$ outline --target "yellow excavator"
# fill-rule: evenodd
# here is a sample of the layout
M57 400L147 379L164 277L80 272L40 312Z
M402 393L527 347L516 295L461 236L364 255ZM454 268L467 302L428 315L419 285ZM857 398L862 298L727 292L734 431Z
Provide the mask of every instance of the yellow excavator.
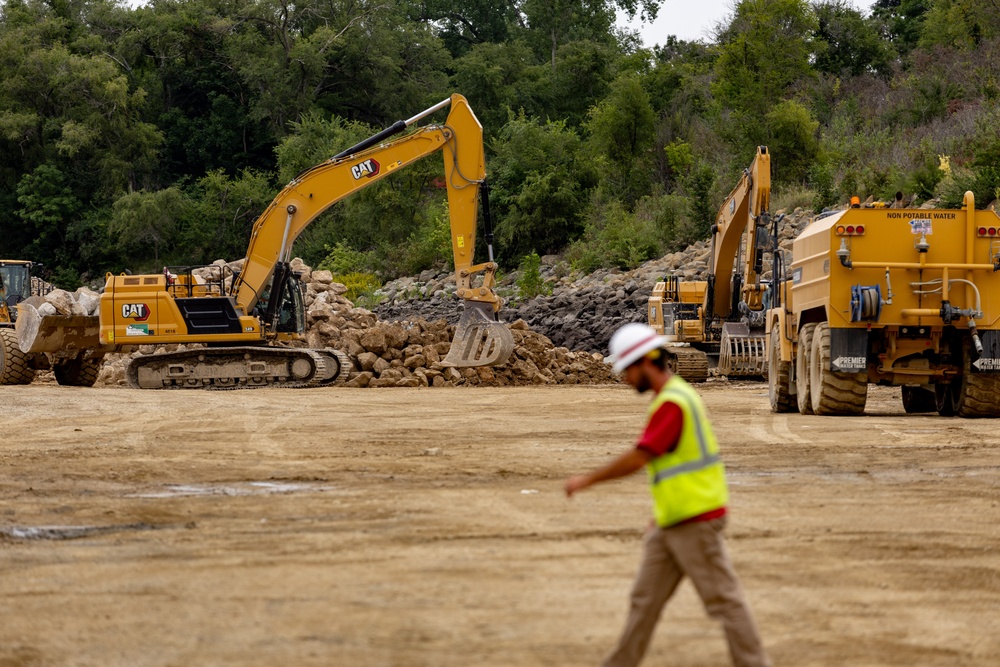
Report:
M415 161L439 151L443 153L458 296L465 302L445 364L459 368L504 363L515 348L511 332L496 316L503 303L494 289L497 267L493 254L481 125L463 95L455 94L409 119L403 120L298 175L280 192L254 224L244 263L237 274L217 267L204 271L166 268L160 275L108 275L100 305L98 345L103 352L126 351L137 345L203 344L197 347L137 357L128 365L128 384L138 388L209 388L274 386L306 387L332 384L350 370L350 360L342 351L282 346L276 343L301 337L305 322L301 283L291 269L292 245L303 230L330 206ZM24 349L41 350L63 346L68 329L58 316L37 317L28 303L18 319L18 337ZM473 263L480 192L482 193L488 262ZM430 124L391 140L430 115L449 106L450 111L444 124Z
M669 276L656 284L648 303L648 323L674 345L667 346L678 356L675 363L677 372L688 381L701 381L706 378L710 361L717 365L719 374L731 377L765 377L766 370L765 314L769 306L770 284L761 279L764 252L773 246L770 211L770 156L766 146L759 146L752 164L744 172L738 184L726 198L711 229L712 237L711 262L706 281L683 281L675 276Z

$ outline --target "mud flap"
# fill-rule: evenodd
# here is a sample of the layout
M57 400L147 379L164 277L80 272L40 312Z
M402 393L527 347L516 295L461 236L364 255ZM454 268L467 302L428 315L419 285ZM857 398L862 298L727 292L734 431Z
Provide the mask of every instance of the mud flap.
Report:
M499 365L507 361L514 349L513 335L504 323L495 319L492 304L466 301L464 313L456 327L451 347L443 362L444 366L459 367L473 367Z
M848 373L867 372L868 333L866 329L860 328L830 328L830 358L831 370L835 372Z
M982 354L977 357L974 356L970 366L971 373L1000 373L1000 331L994 330L983 331L979 333L983 349Z

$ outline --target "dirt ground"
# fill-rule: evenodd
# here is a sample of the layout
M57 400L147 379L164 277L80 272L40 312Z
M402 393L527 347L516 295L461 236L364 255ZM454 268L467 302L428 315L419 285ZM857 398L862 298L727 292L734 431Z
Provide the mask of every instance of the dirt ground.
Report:
M594 488L569 501L561 493L564 478L599 464L632 442L648 399L623 386L482 389L270 390L227 392L77 389L39 384L0 388L0 666L71 665L577 666L597 664L620 630L650 508L642 475ZM713 382L700 386L716 426L732 487L729 547L776 666L933 666L996 665L1000 654L1000 452L996 421L904 415L897 390L872 388L866 415L853 418L770 414L763 385ZM714 666L728 664L722 635L686 582L663 616L645 665Z

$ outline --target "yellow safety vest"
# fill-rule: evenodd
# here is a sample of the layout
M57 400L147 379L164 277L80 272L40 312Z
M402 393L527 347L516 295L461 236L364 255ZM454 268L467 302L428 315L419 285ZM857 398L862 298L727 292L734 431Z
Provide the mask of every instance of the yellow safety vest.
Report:
M683 424L679 443L673 451L657 457L647 465L651 486L655 520L660 527L667 527L696 516L724 507L729 500L723 464L720 459L718 443L706 415L702 400L690 385L678 375L674 375L664 386L652 402L648 414L650 418L668 400L678 405L683 412Z

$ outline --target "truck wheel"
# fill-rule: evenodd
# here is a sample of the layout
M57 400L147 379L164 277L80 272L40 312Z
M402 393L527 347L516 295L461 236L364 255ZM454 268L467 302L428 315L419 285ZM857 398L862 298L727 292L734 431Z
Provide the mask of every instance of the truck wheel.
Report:
M810 395L813 411L816 415L845 415L860 414L864 412L867 397L868 381L867 372L849 373L834 372L830 368L830 333L828 323L822 322L817 325L812 337L810 353Z
M935 384L934 394L935 400L935 407L939 415L945 417L955 416L957 408L957 380L952 382Z
M22 352L18 344L15 330L4 326L0 331L0 385L19 385L30 384L35 376L35 369L31 367L29 356Z
M69 360L53 364L53 371L58 384L65 386L92 387L96 381L103 364L103 359L80 358Z
M902 403L906 414L924 413L937 411L935 393L923 387L905 385L901 387L902 393Z
M815 323L809 323L802 326L799 330L798 344L796 350L795 372L796 380L796 398L798 410L802 414L813 414L813 410L810 395L810 373L809 362L811 343L816 325Z
M781 361L781 332L779 327L775 326L770 333L768 364L768 377L769 395L772 412L779 413L786 413L791 412L797 407L795 396L791 391L791 362Z
M967 343L963 348L963 376L953 381L954 399L954 414L961 417L993 417L1000 416L1000 406L997 401L1000 390L1000 376L994 374L976 373L971 372L971 348Z

